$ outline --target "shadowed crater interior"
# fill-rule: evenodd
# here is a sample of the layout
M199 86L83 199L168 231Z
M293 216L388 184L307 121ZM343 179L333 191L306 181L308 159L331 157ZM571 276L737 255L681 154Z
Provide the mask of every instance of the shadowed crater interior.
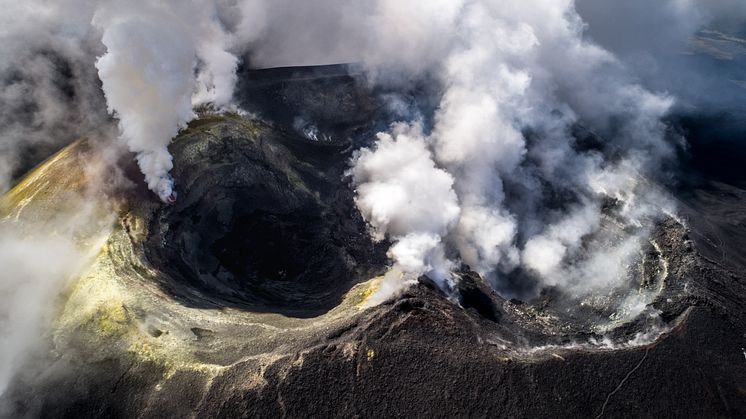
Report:
M343 177L347 159L341 146L320 145L270 128L262 123L230 116L204 119L193 124L171 147L175 162L174 176L180 196L176 204L156 209L149 224L145 253L152 264L165 273L159 281L162 287L184 304L199 307L230 307L262 312L274 312L296 317L310 317L324 313L338 304L345 293L356 283L380 272L385 263L384 247L372 242L355 208L350 189Z

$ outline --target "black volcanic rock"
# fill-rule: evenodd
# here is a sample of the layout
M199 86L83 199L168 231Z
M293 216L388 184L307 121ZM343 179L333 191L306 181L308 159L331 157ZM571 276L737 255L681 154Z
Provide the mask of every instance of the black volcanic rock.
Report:
M289 67L265 69L244 69L239 71L236 99L243 109L259 115L265 120L270 121L280 128L294 131L307 136L313 136L322 143L343 144L348 145L351 137L354 133L363 131L374 122L374 117L381 105L371 93L365 77L350 64L307 67Z
M198 120L170 147L175 159L174 177L181 197L174 205L157 207L146 246L146 257L154 265L163 267L168 282L161 284L176 298L188 305L202 307L237 307L253 311L268 311L303 317L318 315L337 305L343 295L358 281L381 273L385 263L385 246L371 241L364 222L355 209L351 190L344 175L349 155L342 146L320 146L298 135L282 135L260 121L248 121L238 116Z

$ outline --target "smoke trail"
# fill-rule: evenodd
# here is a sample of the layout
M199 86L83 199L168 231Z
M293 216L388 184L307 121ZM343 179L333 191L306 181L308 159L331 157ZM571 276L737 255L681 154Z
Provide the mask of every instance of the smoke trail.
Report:
M387 236L396 242L389 251L389 256L396 262L394 278L400 274L406 275L405 280L411 280L426 274L446 289L452 264L445 258L442 238L458 217L459 211L456 195L452 188L454 180L452 176L435 165L419 124L408 125L400 124L393 127L392 134L380 133L374 150L364 149L354 157L355 164L351 172L353 179L358 186L356 204L373 228L374 237L380 240Z
M451 174L456 200L448 206L457 219L434 225L427 249L449 245L440 255L449 254L454 262L442 261L443 267L461 260L500 287L504 277L517 269L527 269L548 285L561 285L585 292L600 286L617 285L624 272L604 271L611 264L621 271L639 247L638 235L622 241L609 236L602 227L602 203L613 196L620 208L616 221L626 226L648 225L663 210L659 200L651 203L644 186L631 187L626 180L635 179L671 152L664 139L665 126L660 122L672 103L667 97L654 94L632 83L608 52L583 40L583 22L574 11L572 2L462 2L444 22L454 22L444 50L435 71L445 88L431 133L417 140L432 153L429 172L403 161L397 172L413 173L412 185L432 184L432 169ZM402 240L409 235L417 235L421 228L410 219L427 220L435 218L424 214L421 208L436 209L445 201L437 196L412 199L399 204L395 194L379 194L377 190L394 187L398 181L389 167L367 167L365 176L355 176L360 211L379 232L398 224L406 226L389 235L397 242L390 252L398 267L415 275L423 273L422 266L431 266L421 241ZM622 148L583 150L570 132L578 121L591 124ZM390 159L390 136L380 134L377 145L355 161L356 168L378 158ZM598 242L598 251L588 253L587 242L592 238ZM610 149L617 150L619 162L608 161ZM401 264L397 254L420 260ZM431 31L447 30L434 23ZM376 214L387 213L382 222Z
M176 198L171 177L172 159L167 147L171 140L194 116L193 105L211 102L220 107L230 102L235 81L236 57L225 51L229 40L216 19L215 5L208 1L178 2L158 2L142 0L128 3L112 2L99 7L92 22L103 31L102 41L108 50L96 63L107 101L109 111L119 119L121 138L135 154L149 188L165 202L173 202Z

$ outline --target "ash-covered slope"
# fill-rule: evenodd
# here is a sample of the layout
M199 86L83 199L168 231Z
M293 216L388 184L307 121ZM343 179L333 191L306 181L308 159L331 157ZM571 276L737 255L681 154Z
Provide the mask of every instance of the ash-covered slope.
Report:
M746 415L745 267L736 259L729 264L712 257L712 233L669 219L656 226L650 245L634 266L633 290L576 301L552 289L530 301L505 300L473 272L462 271L457 298L450 298L424 280L393 301L370 307L369 300L386 268L385 245L371 241L345 177L355 133L368 131L377 105L361 91L354 77L324 74L311 77L285 77L253 87L265 93L274 110L258 118L238 115L208 115L190 125L171 145L180 200L171 207L156 202L144 187L98 198L118 209L110 233L91 264L66 293L50 340L49 366L40 371L29 366L3 398L3 416L82 417L284 417L479 416L532 417L645 416L740 417ZM2 211L24 223L44 222L44 214L85 191L78 164L91 151L78 142L37 169L2 201ZM310 112L305 124L295 124L289 92L306 92L309 104L334 96L349 98L319 114ZM691 199L685 207L688 218L707 217L744 204L739 200ZM707 220L718 232L730 229L718 215ZM45 181L51 175L81 180L63 183ZM310 124L328 137L306 135ZM629 309L631 299L640 303L637 310Z

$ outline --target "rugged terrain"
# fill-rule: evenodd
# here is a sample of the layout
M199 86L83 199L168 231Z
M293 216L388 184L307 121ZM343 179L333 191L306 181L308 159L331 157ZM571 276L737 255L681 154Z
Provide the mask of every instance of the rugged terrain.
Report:
M48 367L21 373L2 403L3 416L82 417L384 417L393 416L616 417L746 417L746 265L743 254L746 191L732 184L708 183L681 194L680 217L661 220L634 270L632 288L575 302L550 289L530 301L502 298L474 273L463 270L457 296L446 296L425 279L397 299L375 306L368 303L386 269L386 243L373 243L355 206L345 173L357 139L373 129L380 104L365 92L364 83L342 67L329 67L301 73L291 69L250 73L241 77L244 106L251 114L205 114L183 131L171 146L180 198L172 207L160 204L141 185L92 196L82 162L92 151L84 140L73 144L31 172L0 203L5 222L51 224L55 214L81 197L104 213L115 213L108 230L80 232L81 245L93 248L91 264L66 290L49 342ZM631 299L642 303L642 309L629 309Z

